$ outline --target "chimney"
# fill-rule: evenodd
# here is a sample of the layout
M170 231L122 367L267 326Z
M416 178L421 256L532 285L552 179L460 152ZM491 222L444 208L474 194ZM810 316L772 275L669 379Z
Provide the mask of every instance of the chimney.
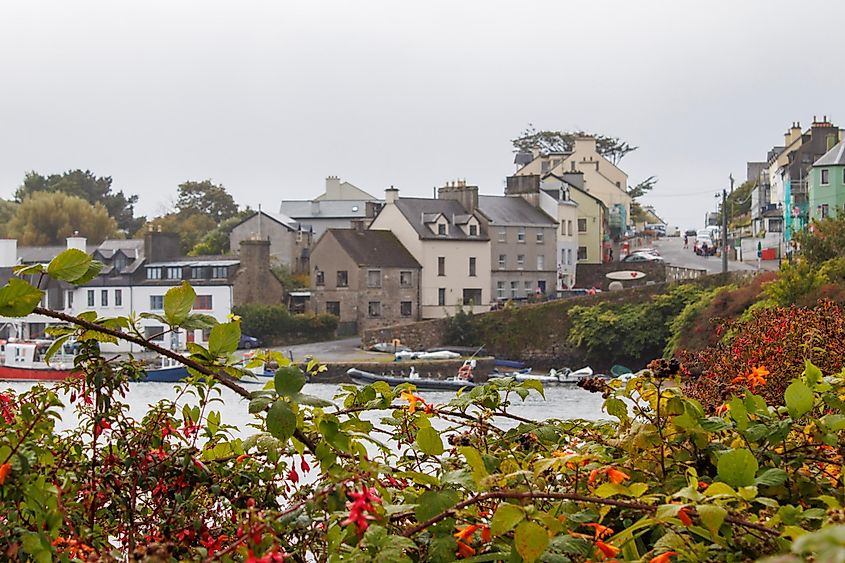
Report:
M801 128L799 122L794 122L790 128L785 135L785 146L787 147L800 138L802 134Z
M365 204L365 217L372 219L378 214L382 206L381 202L375 201L366 201Z
M66 238L67 249L77 249L83 252L87 252L87 241L86 237L80 237L78 231L75 231L73 236Z
M17 239L0 239L0 267L9 268L18 265L17 252Z
M395 204L399 197L399 189L391 185L390 188L385 189L385 204Z
M270 241L266 239L247 239L241 241L239 253L240 262L235 283L235 289L238 303L254 303L273 304L277 303L279 297L274 295L273 288L279 285L279 280L275 280L270 267Z
M320 201L318 200L312 200L311 203L311 216L315 216L320 214Z
M158 231L147 232L144 239L145 257L148 263L152 263L175 260L179 258L181 254L180 241L178 233L170 233Z
M579 136L574 139L573 153L574 152L583 154L584 153L592 154L597 152L596 145L596 139L591 136Z
M446 186L438 189L438 199L446 199L458 201L469 214L477 209L478 205L478 186L467 186L465 180L459 180L454 182L447 182Z
M338 176L328 176L325 182L326 190L325 188L326 199L331 200L338 200L342 199L341 194L341 184L340 180Z
M366 221L362 219L352 219L351 224L352 228L358 233L363 233L366 229Z

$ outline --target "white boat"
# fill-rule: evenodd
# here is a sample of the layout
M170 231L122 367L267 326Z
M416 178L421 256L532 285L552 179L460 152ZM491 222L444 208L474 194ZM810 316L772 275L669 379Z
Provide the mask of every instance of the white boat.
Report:
M574 385L584 379L595 376L591 367L586 367L573 371L567 368L560 371L553 369L547 374L540 374L523 371L504 373L490 373L487 378L500 378L509 377L513 378L517 381L526 381L531 380L538 381L544 384L559 385Z
M456 359L462 356L458 353L447 350L438 350L440 351L429 352L397 351L395 355L396 360L447 360Z

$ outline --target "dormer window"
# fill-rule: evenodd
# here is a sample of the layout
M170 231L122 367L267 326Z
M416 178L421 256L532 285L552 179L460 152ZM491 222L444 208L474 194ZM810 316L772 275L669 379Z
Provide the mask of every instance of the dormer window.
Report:
M437 228L437 234L440 236L444 236L447 234L446 231L446 224L442 223L438 223Z
M474 224L470 224L469 227L469 236L473 237L478 236L478 225Z
M146 269L147 273L147 279L154 280L162 279L162 267L149 267Z

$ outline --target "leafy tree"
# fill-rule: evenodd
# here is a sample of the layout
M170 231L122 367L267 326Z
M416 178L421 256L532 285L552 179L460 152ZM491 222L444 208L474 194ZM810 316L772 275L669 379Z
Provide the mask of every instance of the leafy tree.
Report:
M802 258L808 261L811 266L819 266L828 260L838 257L845 257L845 217L828 218L814 221L808 230L797 234L796 238L800 245Z
M186 181L178 186L176 209L182 216L193 213L205 215L213 219L216 225L224 220L235 216L238 212L238 205L222 185L214 185L210 179L199 182L193 181Z
M14 216L17 210L18 204L12 201L0 199L0 236L7 236L7 226L8 224Z
M57 245L65 243L65 238L77 232L82 236L87 237L89 242L97 244L109 237L116 236L117 224L102 204L93 205L81 198L60 192L43 192L39 191L27 197L18 205L16 213L6 226L6 236L17 238L20 245Z
M138 195L126 196L122 190L117 192L112 191L112 177L97 177L89 170L82 171L78 169L68 171L61 174L52 174L46 177L34 171L27 173L23 183L16 191L15 198L17 202L21 202L28 197L38 192L60 192L83 199L93 205L100 204L104 206L110 216L115 219L119 228L127 233L135 232L145 221L145 217L134 217L134 206L138 200Z
M230 248L230 236L233 228L241 222L246 217L252 214L252 210L246 209L237 213L236 215L222 221L216 227L210 231L195 245L191 249L187 254L191 256L212 255L222 255L234 250Z
M649 176L649 177L629 189L628 192L632 199L637 199L641 197L653 189L656 184L658 180L655 176Z
M574 145L574 139L579 136L593 136L596 140L597 152L615 164L619 163L623 157L638 148L616 137L587 133L583 131L570 132L546 130L538 131L531 123L527 128L515 139L511 140L516 152L538 150L544 153L555 152L564 152L571 151Z
M216 228L216 221L207 215L196 213L170 213L150 220L135 234L135 238L142 238L148 229L159 230L178 234L180 238L180 244L182 253L186 254L192 249L210 232Z

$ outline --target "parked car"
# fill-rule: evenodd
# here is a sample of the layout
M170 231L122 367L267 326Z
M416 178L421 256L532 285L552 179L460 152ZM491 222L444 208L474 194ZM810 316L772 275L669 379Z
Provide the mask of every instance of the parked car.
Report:
M694 229L689 229L684 232L685 236L690 237L695 237L696 235L696 230Z
M239 341L238 348L249 349L260 347L261 343L260 339L248 335L242 334Z
M631 253L637 253L648 254L656 256L660 256L660 254L658 250L654 248L639 248L632 250Z
M636 252L626 256L621 259L621 262L625 263L648 262L663 262L664 260L661 256L645 253Z
M695 254L703 256L711 256L716 254L716 249L715 244L711 238L702 236L701 237L697 236L696 241L693 248Z

